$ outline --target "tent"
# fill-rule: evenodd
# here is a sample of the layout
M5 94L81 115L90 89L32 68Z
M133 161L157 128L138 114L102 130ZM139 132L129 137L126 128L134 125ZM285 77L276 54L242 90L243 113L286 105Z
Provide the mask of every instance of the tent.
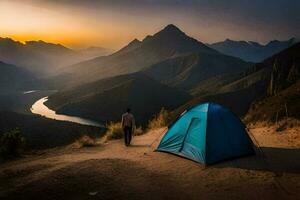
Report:
M167 152L182 156L203 164L209 165L224 160L254 154L253 145L251 140L246 131L243 123L228 109L220 105L213 103L205 103L196 106L189 110L184 112L169 129L162 139L156 151L160 151Z

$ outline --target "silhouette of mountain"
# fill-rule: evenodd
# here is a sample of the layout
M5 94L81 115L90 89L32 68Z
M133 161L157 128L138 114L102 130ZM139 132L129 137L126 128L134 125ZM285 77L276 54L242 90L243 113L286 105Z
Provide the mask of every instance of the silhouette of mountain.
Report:
M271 41L267 44L266 45L262 45L256 42L248 41L250 42L242 41L236 41L228 39L224 40L226 41L214 43L209 45L210 47L215 49L224 54L240 58L246 61L255 62L260 62L269 57L291 46L296 43L297 43L297 39L293 38L290 39L286 41L279 41L277 40Z
M77 63L83 60L90 59L96 56L101 56L105 50L102 48L102 54L99 48L88 49L84 51L76 51L63 46L64 45L58 44L48 43L40 40L38 41L28 41L24 43L19 42L13 40L9 38L0 38L0 59L4 62L13 64L19 66L21 66L32 72L38 76L49 76L53 74L62 67Z
M145 125L152 116L158 112L163 106L167 109L173 109L187 101L191 97L185 93L157 82L140 73L135 73L133 74L116 76L80 86L66 91L62 91L50 96L46 104L53 109L60 113L72 113L72 115L83 116L101 121L120 121L120 114L124 112L127 107L131 107L139 124Z
M213 93L215 89L242 76L244 71L252 64L245 62L240 59L224 55L208 47L204 44L188 36L174 25L168 25L162 30L152 36L147 36L144 40L140 41L136 39L120 50L109 56L101 57L80 63L70 67L66 71L68 76L64 82L65 89L49 97L47 105L58 112L81 116L97 120L105 120L112 121L119 120L121 114L127 106L131 106L135 113L139 122L144 125L149 119L163 107L169 109L173 109L188 101L191 97L187 93L197 96L204 92L200 88L202 82L206 81L206 85L214 85L209 92ZM222 84L218 87L214 77L221 77ZM70 84L67 82L71 77L74 82Z
M69 67L64 71L73 80L72 84L77 85L101 79L103 78L132 73L143 70L152 66L153 65L159 65L161 66L170 62L180 62L183 60L189 60L189 62L195 62L197 63L192 63L194 68L201 68L201 61L203 60L207 61L205 66L202 67L209 71L214 71L220 64L226 72L224 61L235 64L229 68L232 68L227 71L231 73L235 69L238 71L245 69L246 63L236 58L225 56L215 50L208 47L204 44L188 36L174 25L168 25L162 30L152 36L147 36L142 41L134 40L125 47L110 56L100 57L87 61L85 61ZM183 71L191 66L186 65L181 67ZM214 75L213 72L205 72L205 74ZM208 63L208 57L213 60ZM198 79L200 80L207 77L203 76ZM195 83L196 81L196 77L192 77ZM165 70L163 66L161 70ZM189 78L188 77L186 82L188 82ZM189 54L195 54L193 56Z

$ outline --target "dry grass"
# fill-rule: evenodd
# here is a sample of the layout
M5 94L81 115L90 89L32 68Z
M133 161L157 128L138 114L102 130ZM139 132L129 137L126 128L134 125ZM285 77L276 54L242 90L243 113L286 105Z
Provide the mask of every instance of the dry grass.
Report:
M122 126L120 122L116 123L115 123L112 122L107 125L107 132L106 132L104 141L112 140L116 139L120 139L124 137L124 134ZM141 126L138 127L134 129L134 135L142 135L144 132Z
M248 123L247 126L250 128L269 127L276 127L276 131L279 132L283 131L287 129L296 127L300 127L300 121L294 118L284 118L282 119L276 123L268 121L260 121L252 123Z
M168 111L163 108L162 108L160 112L156 115L155 115L153 119L149 121L147 129L148 128L150 130L159 128L167 126L170 120L170 115L169 111Z
M98 142L96 138L86 135L83 136L77 140L76 141L73 145L73 147L77 148L88 147L93 147L98 145Z
M141 126L137 127L134 131L134 135L138 136L144 134L144 132Z
M120 122L116 123L115 123L112 122L107 125L107 131L105 135L107 140L118 139L123 138L123 131L122 126Z

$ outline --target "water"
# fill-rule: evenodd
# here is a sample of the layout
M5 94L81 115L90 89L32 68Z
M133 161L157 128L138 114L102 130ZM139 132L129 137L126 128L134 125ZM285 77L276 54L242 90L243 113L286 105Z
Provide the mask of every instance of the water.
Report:
M56 114L56 112L48 108L44 103L48 100L48 96L46 97L44 97L35 102L30 109L32 113L37 114L43 116L47 118L53 119L61 121L67 121L85 125L89 125L99 127L104 127L103 125L97 122L79 117L72 116L59 114Z
M36 90L31 90L29 91L24 91L23 94L28 94L33 93L38 91Z

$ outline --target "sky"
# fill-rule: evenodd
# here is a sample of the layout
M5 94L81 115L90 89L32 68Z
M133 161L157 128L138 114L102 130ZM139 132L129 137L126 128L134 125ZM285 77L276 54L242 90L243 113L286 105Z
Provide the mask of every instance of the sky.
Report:
M256 41L264 43L274 39L283 40L300 36L300 0L294 0L181 0L0 0L0 37L9 37L19 41L34 40L43 40L49 42L60 43L72 48L83 48L91 46L100 46L115 49L122 47L135 38L142 40L145 36L153 34L169 24L174 24L189 35L205 43L217 42L226 39Z

